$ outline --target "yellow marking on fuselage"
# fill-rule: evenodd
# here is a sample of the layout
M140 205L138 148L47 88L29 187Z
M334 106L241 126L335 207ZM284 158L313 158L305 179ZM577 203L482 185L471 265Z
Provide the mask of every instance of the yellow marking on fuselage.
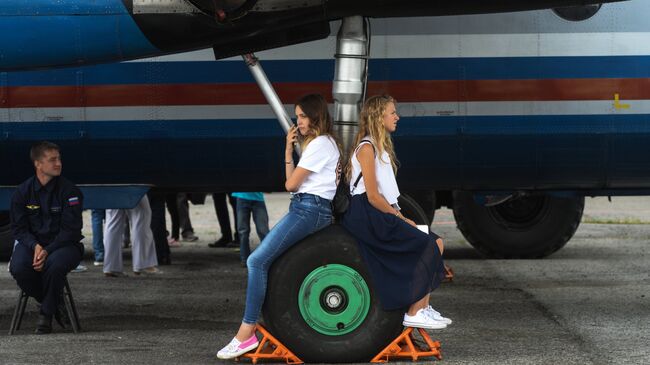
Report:
M614 106L617 110L624 109L628 109L630 108L630 104L621 104L620 101L620 96L617 92L614 96Z

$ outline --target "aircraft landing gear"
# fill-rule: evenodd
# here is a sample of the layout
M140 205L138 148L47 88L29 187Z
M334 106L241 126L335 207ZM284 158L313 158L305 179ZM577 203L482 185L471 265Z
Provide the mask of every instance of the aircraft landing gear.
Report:
M271 333L305 362L331 363L368 361L402 332L403 311L384 311L373 289L372 281L359 252L354 238L340 225L332 225L308 237L283 254L270 268L265 302L263 310L264 322Z
M584 207L584 197L556 197L543 194L515 197L494 206L481 206L474 201L472 192L453 192L454 204L453 211L458 227L469 243L486 256L497 258L516 258L529 259L545 257L555 252L561 248L569 241L576 231L581 220Z

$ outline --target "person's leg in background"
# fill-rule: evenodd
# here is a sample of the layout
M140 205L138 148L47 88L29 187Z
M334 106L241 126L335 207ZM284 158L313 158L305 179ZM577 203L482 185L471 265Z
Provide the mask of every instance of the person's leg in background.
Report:
M264 201L254 201L252 207L252 211L253 221L255 225L256 231L261 243L266 236L269 232L268 214L265 203Z
M138 204L134 209L129 209L127 213L131 226L131 236L133 240L132 250L133 270L134 274L145 273L160 273L161 271L157 269L158 264L153 236L151 229L151 210L148 198L145 194Z
M150 225L155 244L157 260L160 265L171 265L171 255L169 246L166 235L165 199L164 193L154 192L150 191L148 194L151 211L151 225Z
M250 253L250 243L249 245L250 228L251 208L254 201L237 198L237 204L236 217L239 235L240 253L240 258L242 267L246 267L246 261Z
M91 211L92 231L93 238L92 242L94 253L94 265L99 266L103 265L104 257L104 248L103 231L103 227L105 216L105 210L101 209L94 209Z
M106 276L113 277L123 275L123 268L122 245L125 226L127 217L125 209L106 209L106 219L104 229L104 246L105 250L104 255L104 260L103 271Z
M225 247L228 243L232 242L233 237L231 228L229 215L226 200L226 193L212 193L213 203L222 235L219 239L212 243L208 244L208 246L213 248L218 247Z
M193 242L198 240L198 237L194 233L194 231L191 222L189 210L188 193L180 193L177 200L178 204L179 222L180 227L181 231L181 237L184 241Z
M227 193L228 200L231 206L233 213L233 215L236 216L237 208L237 201L238 199L232 196L232 193ZM235 228L234 226L234 231L235 233L233 239L233 246L235 247L239 247L239 242L238 223L236 217L235 217L234 222Z
M171 221L171 230L168 241L169 245L173 247L179 246L178 242L180 239L180 228L178 208L177 197L178 193L169 193L165 195L167 209L169 213Z

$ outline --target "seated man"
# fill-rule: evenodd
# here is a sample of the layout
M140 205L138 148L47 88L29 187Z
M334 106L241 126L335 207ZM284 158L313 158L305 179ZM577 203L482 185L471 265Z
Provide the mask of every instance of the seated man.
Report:
M52 315L61 325L65 311L62 294L66 275L80 263L84 248L80 242L83 238L81 233L82 225L82 194L75 185L61 176L62 165L58 146L49 142L39 142L32 147L30 153L35 169L36 174L19 185L12 197L11 208L11 220L13 236L16 241L10 264L10 271L23 291L41 303L41 307L36 330L36 334L46 334L52 331Z

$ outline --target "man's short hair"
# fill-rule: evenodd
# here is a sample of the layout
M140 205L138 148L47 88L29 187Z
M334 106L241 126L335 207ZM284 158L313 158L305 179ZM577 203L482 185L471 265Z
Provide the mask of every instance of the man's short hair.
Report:
M42 141L32 145L30 152L30 157L33 162L39 160L44 156L46 151L57 150L55 151L60 152L59 146L53 143L46 141Z

